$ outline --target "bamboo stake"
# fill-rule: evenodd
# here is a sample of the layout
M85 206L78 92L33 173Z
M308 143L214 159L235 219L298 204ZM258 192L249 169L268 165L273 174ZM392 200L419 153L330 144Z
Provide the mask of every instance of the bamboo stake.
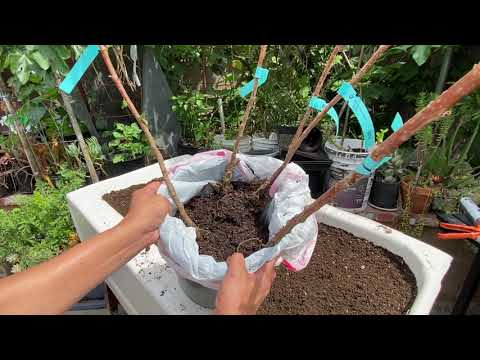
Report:
M254 79L254 85L252 94L249 100L244 114L242 120L232 153L231 158L227 166L225 174L223 181L224 185L229 185L232 178L234 168L236 164L236 157L239 150L239 145L249 118L250 113L254 106L256 101L256 97L258 86L258 79L256 76ZM261 45L257 68L262 66L266 55L267 45Z
M69 118L75 134L78 140L82 153L84 157L87 168L93 183L98 183L99 179L94 167L93 163L78 122L72 107L72 101L69 95L60 90L60 95L61 95L64 106ZM59 86L61 82L60 76L56 76L57 86Z
M138 111L128 95L119 78L108 54L108 49L105 45L101 45L101 54L104 61L110 74L110 76L122 97L127 103L128 107L146 136L151 148L155 155L159 164L167 188L179 212L181 217L186 224L187 225L196 229L197 235L199 235L198 228L188 215L186 212L184 207L177 195L174 187L169 177L167 168L166 168L163 157L157 146L156 142L150 132L146 121Z
M476 64L470 71L445 91L436 99L431 102L423 109L408 120L401 129L391 135L383 142L376 145L371 154L372 159L377 162L391 154L400 146L426 126L442 117L443 114L451 108L459 101L470 94L475 90L480 87L480 64ZM352 170L343 180L338 182L331 188L301 212L290 219L269 242L269 246L276 244L298 224L304 222L309 216L313 214L330 201L340 192L366 177Z
M307 127L298 138L294 138L291 143L285 159L282 164L272 176L268 182L263 183L257 192L270 187L286 167L293 157L298 148L312 130L327 113L329 109L339 102L342 98L338 93L326 106L322 111L317 114L315 118L311 121ZM381 45L365 64L349 82L352 85L356 85L390 46L391 45Z

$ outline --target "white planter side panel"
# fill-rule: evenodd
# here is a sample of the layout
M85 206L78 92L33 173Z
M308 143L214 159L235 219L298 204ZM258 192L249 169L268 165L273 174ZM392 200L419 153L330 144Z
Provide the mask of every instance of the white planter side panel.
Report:
M428 314L441 288L441 282L452 260L450 256L439 250L397 231L365 218L327 205L317 213L317 220L328 225L337 227L370 241L402 257L408 265L416 277L418 289L417 297L408 314ZM166 265L156 246L152 246L148 252L143 251L107 279L108 284L128 314L211 314L212 310L206 309L195 304L180 289L174 271ZM122 217L101 198L104 194L149 181L162 175L158 165L155 164L138 170L82 188L67 195L68 203L76 229L82 242L120 223ZM167 160L165 165L170 166L189 157L185 156Z

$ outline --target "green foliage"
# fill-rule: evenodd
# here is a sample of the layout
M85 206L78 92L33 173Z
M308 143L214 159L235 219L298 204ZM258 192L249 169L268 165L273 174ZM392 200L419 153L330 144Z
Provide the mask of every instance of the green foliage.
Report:
M141 129L136 122L128 125L116 122L114 131L112 133L113 139L108 144L109 148L113 153L113 157L112 159L113 163L118 163L136 159L149 154L150 152L150 147Z
M385 183L397 183L401 178L404 173L405 169L404 161L401 156L399 151L396 151L391 160L378 169L379 173L381 174Z
M96 137L90 137L85 140L89 154L93 164L96 171L100 171L107 175L106 171L104 169L104 165L106 158L104 154L101 146L98 141ZM85 159L82 152L78 144L72 142L65 147L65 151L67 155L70 160L74 161L74 165L86 171Z
M476 92L464 99L440 120L426 127L415 136L416 144L418 185L432 187L434 191L433 207L449 212L457 211L459 197L470 196L480 200L480 183L476 169L471 166L468 160L468 155L480 131L480 92ZM417 103L418 109L425 107L436 95L423 93L419 96Z
M376 142L379 143L383 142L386 134L388 132L388 128L384 128L376 132Z
M51 188L46 183L38 182L33 196L24 196L19 199L20 207L7 212L0 209L0 261L9 261L16 271L21 271L49 259L68 247L69 240L75 232L67 205L66 194L84 185L85 181L85 172L62 167L57 188Z

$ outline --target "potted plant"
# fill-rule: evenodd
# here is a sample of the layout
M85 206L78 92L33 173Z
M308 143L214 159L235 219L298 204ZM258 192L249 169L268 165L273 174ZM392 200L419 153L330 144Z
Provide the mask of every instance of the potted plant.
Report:
M150 154L150 147L145 137L137 123L134 123L127 125L120 123L116 123L114 130L112 133L113 139L108 143L109 157L106 162L109 175L117 176L137 169L143 167L145 164L145 157Z
M398 199L400 188L401 175L403 174L403 161L400 155L396 152L391 160L378 169L374 177L369 202L370 205L381 210L392 211L397 210Z
M418 214L427 212L433 203L436 210L445 210L449 211L455 209L458 204L459 194L474 196L478 187L478 180L475 176L476 169L471 167L467 160L467 157L480 129L480 113L477 109L480 105L480 97L474 94L466 98L449 112L444 114L440 121L425 128L415 136L416 152L416 171L409 174L402 179L402 194L403 202L408 205L411 213ZM417 102L419 108L436 95L433 94L421 94Z

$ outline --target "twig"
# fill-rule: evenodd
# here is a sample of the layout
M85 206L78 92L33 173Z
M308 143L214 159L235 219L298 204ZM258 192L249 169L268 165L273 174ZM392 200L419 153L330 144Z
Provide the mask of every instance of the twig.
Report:
M122 84L113 66L108 53L108 49L105 45L101 45L101 54L109 72L112 80L123 98L126 102L129 108L139 125L145 134L152 150L153 150L158 162L167 188L184 222L189 226L195 228L198 236L199 232L197 227L186 212L184 207L178 197L168 174L168 170L165 165L163 156L159 150L153 137L150 132L145 120L138 112Z
M254 85L252 94L248 102L239 130L234 146L231 156L230 162L228 163L223 181L224 185L229 185L231 181L233 173L233 170L236 164L236 158L239 148L240 141L243 135L245 128L247 124L250 113L255 104L257 91L258 87L258 79L256 76L254 79ZM261 45L260 52L257 67L262 67L264 60L266 55L267 45Z
M269 181L264 183L259 190L265 188L270 188L271 186L291 160L299 147L311 131L335 104L337 104L342 98L338 93L325 107L321 112L319 112L302 133L300 137L293 139L290 145L285 159L282 164L272 176ZM349 82L352 85L357 84L370 69L373 65L391 45L381 45L378 49L367 62Z
M439 96L437 99L431 102L422 110L416 114L405 123L403 127L391 135L383 142L376 145L371 154L372 159L377 162L395 151L401 145L408 140L426 126L442 117L445 112L452 107L459 101L470 94L475 90L480 87L480 64L476 64L471 71L470 71ZM269 241L270 245L276 244L298 224L303 222L331 200L340 192L366 177L352 170L343 180L338 182L326 192L307 207L300 213L291 218L284 227L280 229L274 237Z

